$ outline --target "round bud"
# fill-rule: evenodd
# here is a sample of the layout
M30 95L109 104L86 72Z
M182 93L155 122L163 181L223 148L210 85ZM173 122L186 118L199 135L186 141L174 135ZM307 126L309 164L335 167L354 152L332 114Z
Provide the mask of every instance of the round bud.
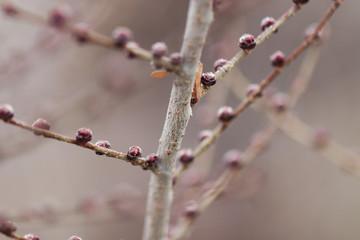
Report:
M68 239L71 240L81 240L83 239L77 236L72 236Z
M127 42L132 38L132 32L129 28L120 26L115 28L112 33L112 37L114 41L114 44L119 47L124 47Z
M168 49L166 44L163 42L158 42L154 44L153 43L151 51L153 55L155 58L159 58L163 57L166 53Z
M194 201L189 201L185 203L184 213L183 213L185 217L189 218L193 218L197 215L199 211L199 207L197 203Z
M33 127L42 129L46 130L50 130L50 125L46 120L42 119L40 119L40 118L36 120L32 125ZM34 133L36 135L42 135L41 133L35 130Z
M210 130L204 130L199 133L199 137L198 138L199 142L201 142L207 138L212 135L213 132Z
M305 4L309 2L309 0L294 0L292 1L296 4Z
M7 221L2 221L4 220L0 221L0 233L1 233L8 236L15 232L17 229L13 222Z
M214 67L215 71L217 71L223 66L227 63L227 60L222 58L221 59L217 59L214 63Z
M68 20L71 16L72 14L72 10L69 5L61 5L56 7L50 11L48 20L50 25L57 28L61 28L64 27Z
M132 146L128 149L127 153L127 157L129 160L133 160L137 158L142 156L142 151L140 147L138 146Z
M175 186L177 182L177 177L176 176L172 178L172 185Z
M148 155L146 159L146 163L147 167L152 167L156 166L157 163L159 159L158 156L155 155L155 154L152 154Z
M1 4L2 10L6 15L13 16L17 14L18 12L15 6L14 6L10 3L8 2L3 3Z
M264 31L268 28L274 25L276 21L273 17L266 17L262 19L261 24L261 30ZM274 31L277 32L277 31L278 30Z
M205 72L207 73L202 73L201 79L201 83L205 86L214 86L212 85L216 84L216 78L214 73L210 72Z
M249 97L253 95L259 90L260 86L257 84L250 84L247 88L246 92L246 96ZM260 92L253 97L262 97L262 92Z
M256 40L254 36L250 34L243 34L239 39L239 47L243 49L244 50L250 50L255 48L256 46Z
M28 234L24 235L24 238L30 240L40 240L40 238L39 237L32 234Z
M77 23L74 27L72 34L74 38L75 38L78 43L84 43L88 41L88 35L91 28L87 23Z
M175 52L171 54L170 57L171 64L176 65L177 65L181 64L182 60L182 57L180 53L176 52Z
M14 110L12 106L8 104L2 104L4 105L0 105L0 119L5 120L3 121L7 121L13 118L14 116Z
M234 149L226 152L223 157L223 160L229 167L240 168L244 166L244 157L242 152Z
M271 104L274 109L278 112L282 112L286 111L289 105L289 99L287 94L281 93L277 93L273 95L271 99Z
M278 51L274 53L270 56L270 59L272 66L277 67L282 67L284 65L285 61L285 56L283 52L279 51Z
M180 151L179 151L178 155L178 159L182 164L187 165L191 163L192 161L193 163L194 158L193 153L191 149L184 149Z
M109 141L101 140L98 141L94 144L97 145L97 146L109 149L111 149L111 145ZM95 153L98 155L103 155L105 154L97 151Z
M231 120L234 116L234 112L232 108L229 106L223 106L218 109L217 114L218 119L222 122L227 122Z
M84 144L92 140L92 131L90 129L86 128L79 128L76 137L76 141L81 144Z
M140 48L140 47L139 43L133 41L129 41L131 42L128 42L127 46L128 52L128 58L131 59L136 57L136 55L130 51L132 50L130 49L135 49Z
M223 3L223 0L213 0L213 9L216 10L219 6L220 5Z

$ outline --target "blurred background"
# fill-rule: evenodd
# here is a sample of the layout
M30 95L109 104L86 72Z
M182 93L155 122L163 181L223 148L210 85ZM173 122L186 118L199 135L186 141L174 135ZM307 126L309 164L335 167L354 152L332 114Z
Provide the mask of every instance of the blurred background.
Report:
M153 69L148 62L129 60L119 51L89 44L80 46L67 34L58 32L46 26L29 23L0 14L0 103L9 103L15 108L15 117L30 124L38 118L48 119L53 131L69 136L75 136L77 129L84 126L93 130L93 142L102 139L110 141L113 149L124 152L132 145L140 145L145 156L156 151L166 112L173 76L155 80L149 76ZM33 232L43 239L64 240L76 234L85 239L141 239L147 189L150 173L118 160L95 155L92 151L41 137L35 137L32 133L0 123L0 213L13 219L17 224L21 234ZM198 221L191 239L327 239L360 239L359 223L360 217L360 179L342 170L310 149L296 143L279 130L272 139L265 153L258 157L231 185L225 194ZM308 90L294 109L295 115L311 126L322 126L329 129L333 138L355 152L359 152L360 132L359 96L360 54L358 47L360 34L358 30L360 1L345 1L330 21L331 33L326 43ZM147 0L86 0L70 1L18 0L18 5L43 15L58 4L69 3L74 12L71 22L87 22L100 32L109 35L118 24L133 29L135 41L148 50L154 42L165 41L171 53L180 50L188 1ZM213 71L213 62L220 57L230 59L239 49L237 45L238 39L243 33L259 34L261 18L268 16L277 18L291 6L292 0L229 0L220 5L203 52L204 71ZM264 127L268 120L262 115L248 108L207 153L202 156L176 189L172 223L179 219L185 200L196 200L206 183L220 175L224 168L221 157L230 148L242 150L247 147L252 135ZM251 81L258 83L272 70L268 57L278 49L289 55L303 40L305 29L324 15L332 1L323 0L310 2L281 28L278 33L258 47L236 67ZM192 148L197 145L199 131L216 126L216 109L224 104L236 107L239 101L223 82L219 82L198 105L190 122L182 147ZM272 86L283 91L287 91L301 64L301 56L277 78Z

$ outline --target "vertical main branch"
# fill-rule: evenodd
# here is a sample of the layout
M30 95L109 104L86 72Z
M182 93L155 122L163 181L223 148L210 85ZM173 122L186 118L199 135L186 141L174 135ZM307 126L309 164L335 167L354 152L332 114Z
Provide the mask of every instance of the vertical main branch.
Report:
M158 165L159 171L159 175L152 174L149 188L143 238L143 240L153 240L166 239L170 216L171 205L173 197L172 178L175 170L176 156L181 146L181 142L184 136L187 125L192 113L190 105L190 99L198 66L199 61L209 28L213 20L212 0L190 0L184 37L181 53L184 61L181 75L177 76L173 84L165 122L158 149L157 154L160 160Z

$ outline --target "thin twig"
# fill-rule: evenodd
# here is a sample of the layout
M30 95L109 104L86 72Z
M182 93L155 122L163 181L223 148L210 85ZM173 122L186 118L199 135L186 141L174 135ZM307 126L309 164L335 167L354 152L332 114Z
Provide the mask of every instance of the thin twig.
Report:
M275 33L276 33L280 26L281 26L290 18L295 15L296 12L300 9L301 9L301 5L293 4L274 24L273 26L267 29L257 36L256 41L256 45L258 46L262 43L268 38ZM233 56L229 61L217 71L215 73L215 77L217 82L223 79L228 72L232 70L234 66L240 62L244 57L250 53L252 52L248 50L241 50ZM212 88L208 87L205 87L207 88L202 88L202 97L206 95L209 90Z
M129 160L126 153L117 152L117 151L97 146L97 145L88 142L83 144L77 142L75 138L71 138L54 132L34 127L23 122L13 118L5 122L21 128L35 133L40 134L45 137L58 140L64 142L72 144L98 152L108 157L114 158L118 159L123 160L137 166L141 166L143 169L147 169L156 170L153 167L149 168L146 164L146 158L137 158L133 160Z
M194 157L197 157L211 145L221 134L224 130L228 128L234 119L238 116L257 99L257 96L278 76L283 70L285 68L297 58L308 46L313 43L314 39L332 15L336 9L340 5L336 2L335 2L317 26L313 33L310 37L303 41L303 43L291 54L282 67L278 67L273 70L260 84L258 89L251 94L235 109L234 114L234 118L230 121L224 124L219 124L214 130L212 135L201 142L199 146L195 149L194 153Z
M335 11L340 5L343 1L335 1L326 14L321 20L317 26L312 34L307 39L302 42L298 48L294 50L292 54L287 59L282 67L276 67L261 83L256 91L245 98L235 110L234 112L234 116L229 122L223 123L218 124L212 131L212 135L203 140L196 148L194 151L194 158L199 156L214 143L217 138L221 135L242 112L254 102L256 101L257 97L283 70L285 68L291 63L309 46L313 43L315 38L322 29L327 22ZM181 165L176 174L177 179L182 176L189 165Z
M149 51L142 48L138 46L133 46L130 44L126 44L123 48L116 45L111 37L98 32L92 29L87 29L85 37L87 42L91 43L108 48L125 51L129 52L137 58L145 61L152 62L156 62L156 65L164 68L167 70L175 72L177 74L182 75L181 66L176 66L171 63L169 58L165 56L159 59L153 57L153 54ZM25 21L43 25L49 25L46 17L28 10L16 5L9 1L5 4L11 4L12 8L17 12L11 16L20 18L25 20ZM62 32L66 32L76 36L77 32L76 26L69 23L66 23L64 27L58 28L54 28Z
M206 211L209 207L223 192L237 173L239 169L228 168L209 190L205 192L199 200L198 211L194 216L184 218L175 229L174 234L171 239L174 240L179 240L190 234L196 220L202 213ZM244 165L248 165L261 152L277 129L281 125L285 118L283 113L277 115L277 117L272 119L273 121L268 123L267 125L261 133L262 145L250 145L245 152L244 161ZM306 75L295 80L289 92L290 95L291 107L293 107L304 92L314 70L314 67L309 65L306 58L302 65L301 70L306 70ZM304 128L299 130L303 132ZM336 149L334 146L330 149ZM334 154L334 151L329 153ZM330 8L335 10L337 8ZM321 28L317 28L319 31ZM304 74L301 71L300 74ZM330 144L334 144L332 141Z
M9 235L5 235L8 236L10 238L16 239L19 240L30 240L22 236L15 233L13 233Z
M195 215L190 217L186 217L180 220L180 221L175 228L174 232L171 237L172 240L178 240L182 239L190 234L194 226L194 222L198 219L198 217L206 211L219 197L225 190L231 182L242 169L253 161L270 139L273 134L276 130L276 125L271 123L266 126L261 132L261 137L263 140L262 145L251 145L245 150L242 166L241 168L228 167L224 172L206 192L202 194L198 203L198 209Z

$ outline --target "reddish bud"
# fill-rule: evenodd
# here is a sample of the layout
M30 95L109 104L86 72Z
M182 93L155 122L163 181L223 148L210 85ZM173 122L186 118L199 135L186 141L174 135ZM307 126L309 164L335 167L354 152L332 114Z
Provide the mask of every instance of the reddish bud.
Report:
M132 146L128 149L127 153L127 157L129 160L133 160L137 158L142 156L142 151L140 147L138 146Z
M116 46L120 47L124 47L127 42L132 38L132 32L129 28L120 26L115 28L112 33L112 37Z
M23 236L25 237L24 238L28 239L29 240L40 240L40 238L39 237L32 234L27 234Z
M46 120L42 119L40 119L40 118L36 120L32 125L33 127L42 129L46 130L50 130L50 125ZM35 130L34 133L36 135L42 135L41 133Z
M234 116L234 112L232 108L229 106L223 106L218 109L217 114L218 119L222 122L227 122L231 120Z
M71 240L81 240L83 239L77 236L72 236L68 239Z
M81 144L83 144L88 142L92 140L92 131L90 129L86 128L80 128L77 133L76 137L76 141Z
M244 50L250 50L255 48L256 46L256 40L254 36L250 34L243 34L239 39L239 47L243 49Z
M2 10L4 13L10 16L13 16L17 14L18 12L15 6L8 2L3 3L1 4Z
M50 25L57 28L61 28L64 27L68 20L71 16L72 14L72 10L69 5L61 5L56 7L50 11L48 20Z
M201 142L207 138L212 135L213 132L210 130L204 130L199 133L199 137L198 138L199 142Z
M158 42L154 44L153 43L151 50L152 53L155 58L159 58L163 57L166 53L168 49L166 44L163 42Z
M229 167L240 168L244 166L244 157L242 152L234 149L226 152L223 157L223 160Z
M262 19L261 24L261 30L264 31L268 28L274 25L276 21L274 18L270 17L266 17ZM278 30L274 31L277 32L277 31Z
M0 223L0 233L2 233L8 236L9 236L17 230L17 229L13 222L1 220Z
M271 99L271 104L274 109L278 112L282 112L286 111L289 105L289 99L287 94L281 93L277 93L273 95Z
M213 9L216 10L220 4L221 5L223 2L223 0L213 0Z
M187 165L191 163L192 161L193 163L194 158L193 153L191 149L184 149L180 151L179 151L178 155L178 159L182 164Z
M309 0L294 0L292 1L296 4L305 4L309 2Z
M216 78L214 73L210 72L205 72L207 73L202 73L201 79L201 83L205 86L214 86L212 85L216 84Z
M176 65L177 65L181 64L182 60L182 57L180 53L176 52L175 52L171 54L170 57L171 64Z
M227 60L222 58L221 59L217 59L214 63L214 67L215 71L217 71L223 66L227 63Z
M111 145L110 142L104 140L100 140L96 142L95 145L97 145L97 146L109 149L111 149ZM95 153L98 155L103 155L105 154L97 151Z
M197 203L194 201L189 201L185 203L184 216L188 218L193 218L197 215L199 211L199 207Z
M277 67L282 67L284 65L285 61L285 56L283 52L279 51L278 51L274 53L270 56L270 59L272 66Z
M8 104L2 104L4 105L0 105L0 119L5 120L3 121L7 121L13 118L14 116L14 110L12 106Z
M88 36L91 29L91 27L86 23L77 23L74 27L73 32L73 36L79 44L80 43L84 43L88 41Z
M247 88L246 92L246 96L249 97L253 95L257 92L259 91L260 87L258 84L250 84ZM262 92L260 91L259 93L254 96L255 97L262 97Z
M159 160L158 156L157 156L154 154L150 154L148 157L147 155L146 162L147 167L152 167L156 166L156 165Z

